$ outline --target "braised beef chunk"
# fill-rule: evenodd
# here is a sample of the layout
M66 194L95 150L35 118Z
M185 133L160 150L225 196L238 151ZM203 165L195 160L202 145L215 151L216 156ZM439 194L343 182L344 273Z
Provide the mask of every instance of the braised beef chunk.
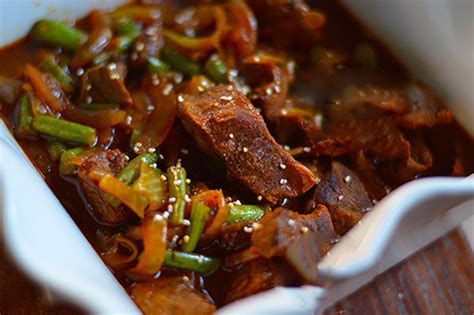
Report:
M356 120L341 122L335 122L326 126L322 136L313 142L310 153L314 156L329 156L333 157L338 156L357 153L361 150L375 154L382 157L393 158L407 158L410 154L410 145L400 130L390 120L384 119L375 119L366 121L356 121Z
M131 290L131 297L143 312L148 315L155 314L174 314L172 315L191 314L202 315L211 314L216 311L216 307L209 298L193 287L192 282L182 276L173 276L136 284Z
M227 167L228 176L243 183L253 192L274 203L283 198L293 198L302 194L311 188L316 182L314 175L305 167L294 159L278 145L269 132L262 117L246 97L240 92L231 86L218 86L198 95L186 95L178 108L178 113L186 129L191 133L202 150L207 153L215 155L224 161Z
M81 88L81 98L82 102L114 103L122 105L128 105L132 104L132 99L125 85L125 78L127 70L125 65L121 63L111 63L106 65L98 66L89 69L84 75Z
M261 257L243 265L238 270L234 270L226 281L228 286L225 290L225 303L229 303L242 298L279 286L294 284L296 277L288 268L284 262L278 259L268 259Z
M115 207L108 203L105 198L105 194L99 188L96 181L88 174L92 171L104 173L116 174L122 170L127 163L126 155L117 149L113 150L104 150L91 153L85 157L78 169L78 175L82 192L90 203L92 212L95 218L101 222L108 224L118 224L124 221L128 218L127 210L121 206Z
M373 206L366 190L357 175L339 162L332 162L330 172L327 177L322 180L317 186L312 198L308 206L309 209L315 209L318 204L323 204L329 209L336 233L343 235L362 217L364 212Z
M252 245L259 253L268 258L285 254L286 250L291 244L300 239L306 233L311 232L315 232L318 238L322 239L326 245L321 250L321 257L331 246L331 241L337 237L331 219L328 209L324 205L319 205L311 214L301 214L281 207L265 214L259 222L261 227L254 231L251 238Z

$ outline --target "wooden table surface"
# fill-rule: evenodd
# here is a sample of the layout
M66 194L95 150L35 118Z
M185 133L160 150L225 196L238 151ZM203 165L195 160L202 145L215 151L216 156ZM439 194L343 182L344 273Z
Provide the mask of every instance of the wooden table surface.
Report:
M373 281L333 307L327 310L326 314L431 314L474 314L474 256L463 236L459 232L454 231L378 277ZM0 254L0 315L45 314L81 314L81 311L70 305L59 302L52 303L47 293L32 283L12 264L2 246Z

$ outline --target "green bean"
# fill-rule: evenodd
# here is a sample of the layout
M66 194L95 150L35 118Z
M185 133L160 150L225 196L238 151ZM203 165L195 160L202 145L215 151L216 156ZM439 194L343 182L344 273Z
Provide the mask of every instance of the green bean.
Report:
M65 175L69 175L73 174L76 168L74 164L72 164L72 160L73 160L83 153L86 149L79 147L78 147L66 151L61 154L60 158L59 169L61 174Z
M201 72L201 68L199 64L192 61L180 53L169 46L165 46L162 50L162 59L169 64L174 68L179 71L188 76L191 77L200 73Z
M44 45L57 46L65 49L71 51L77 50L87 39L87 35L83 32L62 22L46 19L42 19L34 24L30 32L30 37Z
M149 165L155 163L158 159L156 153L146 153L139 155L130 161L127 165L117 176L117 178L128 185L132 183L139 175L140 169L140 165L142 162Z
M175 199L173 203L173 210L170 216L169 221L171 224L176 225L182 224L184 218L186 201L185 203L185 197L188 192L189 187L186 183L186 172L184 168L179 164L168 168L167 173L168 177L169 197Z
M182 250L186 252L190 252L194 251L197 245L205 226L208 215L211 209L201 201L197 200L192 202L191 219L190 217L191 224L187 230L186 234L189 236L189 241L185 242L182 247Z
M70 75L58 64L52 55L48 55L44 60L39 66L41 71L49 73L58 80L64 89L69 92L73 90L73 86L74 82Z
M260 207L256 205L234 205L234 206L230 208L230 212L225 221L229 223L233 222L249 220L252 221L256 221L260 219L264 214L264 210Z
M207 275L215 271L219 266L219 262L217 259L202 255L194 253L188 253L176 251L167 250L165 254L164 265L168 267L172 267L186 270L193 271Z
M32 128L31 123L32 125L33 118L31 108L31 104L28 95L23 94L19 101L18 120L18 125L16 131L19 137L35 137L36 133Z
M115 103L84 103L80 105L81 108L91 110L95 110L114 109L120 109L120 105Z
M149 57L147 63L147 67L148 73L153 74L165 73L166 72L169 70L169 65L161 60L161 59L154 57Z
M52 159L52 160L56 161L61 158L62 153L63 153L68 150L67 146L63 142L57 141L49 141L47 147L48 147L48 151Z
M214 54L209 57L209 58L204 66L204 71L214 82L219 83L224 83L227 79L226 75L227 73L227 68L225 64L218 54Z
M116 19L114 20L114 24L115 30L118 35L123 35L129 37L133 39L134 38L140 33L141 29L141 27L130 18L128 17L124 17L122 18Z
M45 115L39 115L33 118L32 127L36 131L61 140L87 145L92 145L95 143L97 136L97 132L95 128L53 117Z

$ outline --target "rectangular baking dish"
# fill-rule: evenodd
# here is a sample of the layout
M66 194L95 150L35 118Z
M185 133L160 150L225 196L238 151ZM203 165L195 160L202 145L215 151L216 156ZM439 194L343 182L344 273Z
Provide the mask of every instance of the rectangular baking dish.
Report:
M387 197L337 244L315 269L314 277L324 277L328 280L324 286L304 286L300 288L277 288L234 303L218 311L223 314L310 314L318 312L360 287L385 270L458 225L474 213L474 178L464 180L440 178L415 181ZM0 128L0 229L6 245L20 266L33 278L56 293L78 304L91 313L139 313L138 309L95 252L56 198L26 158L2 122ZM433 0L401 1L345 0L345 4L389 45L416 76L434 88L446 101L457 118L470 134L474 136L474 60L474 41L472 37L474 2L467 0ZM115 0L22 0L18 1L0 0L0 46L5 45L25 35L34 21L46 16L62 19L73 19L85 15L92 7L109 8L124 2ZM472 225L465 228L472 233L472 229Z

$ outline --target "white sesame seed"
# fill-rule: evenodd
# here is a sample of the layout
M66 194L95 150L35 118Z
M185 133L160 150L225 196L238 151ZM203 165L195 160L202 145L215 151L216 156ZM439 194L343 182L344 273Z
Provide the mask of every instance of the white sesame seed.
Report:
M85 100L87 104L90 104L92 101L92 97L91 96L87 96Z
M185 102L184 101L184 97L182 95L178 95L177 100L179 103Z
M176 185L180 185L182 182L183 181L179 179L177 180L176 180L173 182L175 186Z
M228 70L230 71L228 72L231 77L236 77L238 75L238 71L235 69L230 69L232 70Z
M166 219L168 219L170 215L170 213L168 211L164 211L166 212L163 212L163 217Z
M270 88L266 88L265 93L265 94L269 96L273 94L273 90L269 87Z
M234 138L234 134L232 133L230 133L229 136L230 139L233 139Z
M343 200L344 196L343 195L339 195L338 198L339 201Z
M173 85L169 83L164 87L164 88L162 92L164 94L162 95L168 96L171 91L172 91L173 87Z
M146 151L148 151L148 153L152 153L156 152L156 148L150 148Z
M281 91L281 89L279 85L276 85L274 88L274 89L276 93L280 93Z
M78 68L76 71L76 75L78 76L82 76L84 73L84 69L82 68Z
M130 159L130 157L126 155L125 158L126 161L129 161Z
M157 164L155 163L151 164L150 165L151 168L155 168L156 169L157 168Z
M191 224L190 220L186 219L184 219L182 223L184 224L182 225L188 226L192 225Z
M303 152L308 153L312 150L311 149L310 147L303 147Z
M171 214L173 211L173 205L171 204L170 203L167 207L167 212Z
M185 276L183 276L182 279L184 282L189 282L190 281L189 277Z
M248 148L247 147L243 147L242 151L245 153L248 152Z
M116 69L117 67L118 66L114 63L111 63L107 65L107 69L111 71Z
M189 154L189 150L188 150L184 148L183 148L179 151L185 155Z
M135 46L135 50L139 52L142 51L143 51L143 50L145 46L146 45L142 42L140 41L138 42L137 42Z
M191 179L187 178L185 181L186 184L190 184L191 183Z
M236 200L235 202L234 200L234 204L238 205L242 205L242 204L240 200Z
M290 147L288 145L284 145L283 148L283 149L288 151L289 149L290 151Z
M292 226L293 225L297 222L296 221L292 219L289 219L288 221L288 225Z
M264 198L260 195L258 197L257 195L257 200L260 201Z
M183 241L184 243L188 243L190 239L190 236L188 235L184 235L183 237Z
M176 84L178 84L182 82L184 78L183 74L179 72L175 72L173 76L173 79Z
M231 209L232 208L235 206L233 202L229 202L228 205Z
M126 124L130 125L131 124L133 119L131 115L127 115L126 120Z
M204 256L202 255L201 254L198 258L198 263L200 263L200 264L204 262Z
M184 197L185 202L191 202L191 199L189 195L187 193Z
M198 90L199 92L203 92L204 90L205 89L201 86L198 86Z
M175 242L179 239L179 235L174 235L171 240L173 243L177 243Z
M152 26L145 28L145 33L147 36L151 36L156 35L158 30L157 27Z
M245 233L251 233L253 232L253 228L249 226L245 226L243 229Z
M288 181L286 181L288 180L283 178L280 180L280 184L282 185L286 185Z
M169 203L173 203L176 202L176 197L170 197L168 200Z
M140 142L138 142L134 145L138 148L140 148L144 145Z
M288 115L288 110L286 109L281 109L281 114L285 116Z
M153 76L152 79L152 85L154 86L158 86L160 84L160 80L159 80L158 76Z
M160 160L164 160L164 158L163 154L159 154L158 157Z
M255 230L255 231L263 227L263 225L257 222L254 222L252 225L253 230Z
M154 221L163 221L164 219L162 215L160 214L155 214L153 218Z
M281 163L280 162L279 167L284 170L284 168L285 170L287 166L285 164Z
M88 84L87 86L86 84L86 90L89 91L92 89L92 85Z
M221 100L231 101L233 99L232 96L222 96L218 99Z
M309 232L309 228L305 226L302 226L301 228L301 232L305 233Z
M120 75L116 73L111 73L113 74L109 74L111 75L109 76L111 80L118 80L120 79Z
M346 183L350 183L352 181L352 177L349 175L348 175L344 178L344 182Z
M161 175L160 178L164 181L168 180L166 179L168 178L164 175Z

